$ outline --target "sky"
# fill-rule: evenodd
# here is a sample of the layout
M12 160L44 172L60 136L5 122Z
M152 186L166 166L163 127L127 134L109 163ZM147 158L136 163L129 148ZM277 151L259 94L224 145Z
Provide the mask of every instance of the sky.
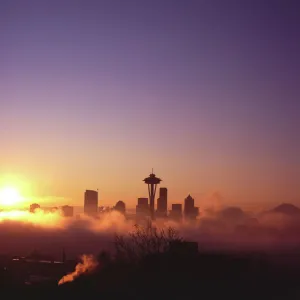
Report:
M31 201L54 205L65 204L82 205L84 189L99 189L100 205L113 205L119 200L125 201L129 207L136 205L136 199L147 195L147 188L142 181L152 170L163 180L161 186L168 187L170 203L181 202L190 192L199 206L217 192L227 202L242 205L290 202L300 205L300 100L300 35L300 10L297 1L221 1L212 0L152 1L32 0L1 0L0 8L0 186L15 185Z

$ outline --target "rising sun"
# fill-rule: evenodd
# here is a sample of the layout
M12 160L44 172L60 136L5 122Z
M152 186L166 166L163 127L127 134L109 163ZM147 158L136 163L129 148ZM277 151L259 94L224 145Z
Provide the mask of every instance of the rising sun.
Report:
M19 192L16 188L12 187L5 187L0 190L0 205L7 206L13 206L18 203L22 201L22 198Z

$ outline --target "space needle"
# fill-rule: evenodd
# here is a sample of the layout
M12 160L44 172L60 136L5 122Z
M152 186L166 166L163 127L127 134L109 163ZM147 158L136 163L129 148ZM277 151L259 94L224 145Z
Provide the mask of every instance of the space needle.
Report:
M151 220L154 220L155 218L154 204L155 200L155 196L157 184L159 184L162 180L156 176L153 172L153 168L152 170L152 172L148 177L143 180L148 186L148 191L150 202L150 212Z

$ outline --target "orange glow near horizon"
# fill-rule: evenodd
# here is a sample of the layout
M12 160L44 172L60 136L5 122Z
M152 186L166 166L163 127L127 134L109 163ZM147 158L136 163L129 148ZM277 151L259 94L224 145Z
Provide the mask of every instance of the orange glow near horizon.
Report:
M0 190L0 205L2 206L9 207L13 207L18 204L22 204L21 203L24 199L25 198L21 196L17 188L10 186L6 187L5 187Z
M13 210L0 211L0 222L11 221L25 223L29 224L36 225L46 228L59 228L63 226L68 221L61 217L60 212L45 213L45 212L39 210L35 213L31 213L28 211L15 209Z
M35 186L34 182L29 179L29 177L22 176L17 174L4 174L0 176L0 210L9 210L22 209L26 208L33 202L35 202L34 194L36 194L35 190Z

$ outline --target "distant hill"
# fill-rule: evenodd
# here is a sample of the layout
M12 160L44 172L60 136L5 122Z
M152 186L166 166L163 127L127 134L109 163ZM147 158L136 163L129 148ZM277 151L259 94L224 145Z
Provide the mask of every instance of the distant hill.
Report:
M247 217L247 216L240 207L228 207L219 212L219 216L220 220L224 221L235 222L239 223L244 221Z
M300 216L300 208L299 208L292 204L286 203L284 203L276 207L269 211L270 212L275 213L279 213L284 214L290 216Z
M224 209L220 212L220 215L225 218L231 219L244 218L245 215L242 209L238 207L228 207Z

